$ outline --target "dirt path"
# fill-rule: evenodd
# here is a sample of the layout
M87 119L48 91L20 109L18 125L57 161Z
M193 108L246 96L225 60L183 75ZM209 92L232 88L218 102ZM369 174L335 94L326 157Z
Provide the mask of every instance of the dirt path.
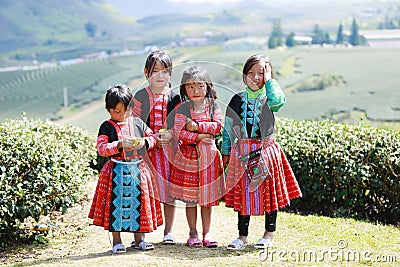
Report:
M0 254L0 265L4 264L10 266L14 264L22 266L111 266L116 264L118 266L220 266L229 265L225 258L235 257L236 263L244 262L249 253L254 253L253 249L244 250L239 254L226 251L225 247L231 239L235 238L236 230L236 214L230 209L220 206L213 209L214 222L212 232L214 238L219 241L219 247L210 249L206 248L199 249L191 248L185 245L189 230L186 222L185 211L182 204L178 202L174 227L174 235L178 244L171 246L161 245L164 227L162 226L153 233L146 234L146 241L152 242L155 246L155 250L149 251L139 251L128 247L126 254L112 255L108 232L100 227L91 225L91 221L87 216L90 206L90 201L97 181L93 178L88 187L87 200L75 207L68 210L66 214L60 216L53 222L57 229L55 232L60 232L58 236L50 235L48 244L24 247L10 248ZM123 244L128 246L133 237L131 233L122 233ZM198 221L198 229L201 234L201 221L199 216Z
M173 230L177 243L173 246L166 246L161 244L164 225L152 233L146 234L146 241L152 242L155 246L155 250L147 251L139 251L129 247L126 254L113 255L107 231L97 226L93 226L87 216L97 179L96 177L88 183L87 200L68 210L66 214L56 216L51 220L53 229L48 236L48 244L11 247L0 253L0 265L13 266L86 266L90 267L99 266L180 266L297 266L339 266L358 266L362 265L375 266L397 266L400 261L400 244L395 237L399 235L399 229L395 227L340 218L329 218L321 216L303 216L284 212L280 212L278 218L278 229L275 235L273 247L266 251L253 249L253 245L264 231L264 216L252 216L249 231L249 244L239 251L232 252L224 249L237 235L237 214L231 209L226 208L223 203L212 209L212 223L211 234L219 243L218 248L192 248L185 245L189 231L182 203L177 207ZM367 260L359 261L337 261L328 256L324 258L322 253L335 251L339 253L370 252L368 255L393 257L394 261L386 263ZM313 252L317 253L318 260L295 258L290 257L307 253ZM122 233L122 238L124 245L128 246L133 237L132 233ZM340 241L344 241L349 246L342 250L337 248ZM201 220L198 214L198 229L201 234Z

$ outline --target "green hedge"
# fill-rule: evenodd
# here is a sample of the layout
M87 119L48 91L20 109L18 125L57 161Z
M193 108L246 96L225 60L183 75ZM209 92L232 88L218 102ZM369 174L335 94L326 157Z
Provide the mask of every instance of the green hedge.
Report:
M298 180L303 193L303 197L293 202L291 208L306 213L318 213L330 216L343 216L361 219L375 220L395 224L399 222L400 214L400 133L397 131L380 129L361 125L349 125L337 123L328 120L322 121L298 121L287 119L280 119L277 123L277 140L281 145L287 156Z
M64 212L76 202L80 200L86 187L87 180L94 175L94 170L89 167L90 163L96 156L95 139L93 135L71 125L61 126L38 120L30 120L24 117L19 120L9 120L0 124L0 240L13 234L25 218L31 217L37 220L42 215L46 215L53 210L60 210Z

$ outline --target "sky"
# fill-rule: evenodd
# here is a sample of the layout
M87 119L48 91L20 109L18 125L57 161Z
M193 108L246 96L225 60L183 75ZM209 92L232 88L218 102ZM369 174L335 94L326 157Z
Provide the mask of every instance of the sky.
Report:
M194 4L203 3L222 4L229 3L239 2L242 0L168 0L169 2L182 3L190 3ZM323 0L275 0L275 2L279 2L277 1L284 2L288 2L293 1L297 2L301 1L305 2L318 1L325 1ZM264 0L258 0L257 1L261 2ZM350 0L346 0L350 2L352 1Z
M192 3L194 4L203 3L222 4L226 3L239 2L241 1L239 0L169 0L170 2L181 3Z

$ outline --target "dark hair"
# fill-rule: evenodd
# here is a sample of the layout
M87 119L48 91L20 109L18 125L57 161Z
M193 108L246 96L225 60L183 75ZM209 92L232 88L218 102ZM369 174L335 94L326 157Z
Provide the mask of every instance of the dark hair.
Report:
M217 95L210 77L205 68L201 67L202 66L194 65L196 66L191 66L184 69L182 76L180 87L180 94L183 101L185 101L189 99L187 95L185 87L186 83L191 78L194 82L199 81L205 82L207 87L206 97L214 100L217 99Z
M148 55L148 56L145 63L145 68L147 71L147 75L151 75L154 69L156 62L158 61L165 67L171 76L172 74L172 69L173 65L172 60L167 50L163 49L158 49L153 51Z
M271 77L274 78L274 74L272 65L269 57L265 56L261 54L256 54L251 56L246 60L246 61L244 65L242 75L243 73L243 82L247 85L246 77L250 69L257 63L265 63L270 65L271 69Z
M121 84L117 84L109 88L106 93L105 99L106 109L108 110L116 107L118 103L123 103L126 109L130 103L132 99L132 94L129 88L125 85Z

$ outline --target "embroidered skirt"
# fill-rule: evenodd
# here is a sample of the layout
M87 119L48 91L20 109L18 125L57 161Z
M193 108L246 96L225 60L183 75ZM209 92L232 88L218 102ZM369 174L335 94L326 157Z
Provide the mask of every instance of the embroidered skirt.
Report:
M171 144L167 146L163 146L162 148L156 147L149 152L149 157L155 172L156 180L156 184L158 188L160 202L165 203L173 202L173 198L171 198L169 193L170 187L170 180L171 162L173 158L173 148Z
M153 186L153 174L145 161L142 161L134 166L126 166L129 164L119 164L110 160L105 164L100 172L99 178L88 217L93 219L93 224L104 227L104 229L111 231L134 232L151 232L157 229L163 222L160 204L158 200L158 192Z
M219 205L220 200L224 194L225 184L222 168L222 157L214 142L200 142L197 146L187 145L181 145L178 150L175 157L171 172L171 188L170 193L173 198L188 202L197 203L201 206L206 207Z
M261 156L268 169L268 177L262 181L256 184L252 183L245 170L247 165L239 158L243 155L247 154L261 147L261 142L254 139L242 139L232 147L230 159L227 172L226 189L228 193L225 196L226 207L232 207L242 215L263 215L267 212L269 213L283 208L289 205L291 200L298 198L302 196L300 188L287 159L279 144L272 138L264 140Z

